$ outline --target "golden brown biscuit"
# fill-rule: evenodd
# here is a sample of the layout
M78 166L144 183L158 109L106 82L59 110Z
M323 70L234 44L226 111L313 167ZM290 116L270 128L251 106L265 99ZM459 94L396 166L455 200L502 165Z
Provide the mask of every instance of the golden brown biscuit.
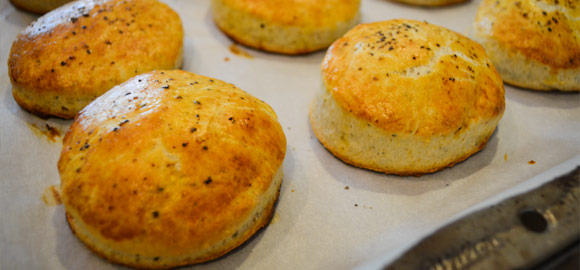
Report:
M10 0L11 3L18 8L27 11L39 14L43 14L63 5L73 0Z
M202 262L216 258L238 246L269 222L280 187L282 176L282 164L285 154L286 140L275 113L268 105L234 86L215 79L177 70L173 71L160 71L139 75L112 89L90 104L79 113L66 136L58 166L61 177L62 198L70 227L82 242L99 255L112 262L139 268L166 268Z
M400 2L412 5L427 6L443 6L448 5L455 4L467 1L468 0L392 0L395 1Z
M483 0L479 7L474 24L474 39L483 45L505 82L516 86L538 90L580 91L580 3L576 0Z
M239 43L266 51L287 54L297 54L306 53L326 48L336 39L341 36L359 21L359 12L360 0L322 0L316 1L300 0L296 1L288 0L277 1L263 0L212 0L212 10L215 23L223 32Z
M345 162L360 167L391 174L416 175L433 172L460 162L484 147L495 129L505 109L504 88L501 79L480 45L457 33L435 25L411 20L392 20L358 25L335 42L328 50L322 65L323 87L311 106L310 119L314 133L326 148Z
M22 32L12 46L8 62L8 68L13 87L13 97L21 107L35 114L43 116L55 116L63 118L72 118L85 106L97 97L114 86L138 74L157 69L172 69L181 66L182 52L183 32L179 16L168 6L155 0L85 0L70 3L44 15Z

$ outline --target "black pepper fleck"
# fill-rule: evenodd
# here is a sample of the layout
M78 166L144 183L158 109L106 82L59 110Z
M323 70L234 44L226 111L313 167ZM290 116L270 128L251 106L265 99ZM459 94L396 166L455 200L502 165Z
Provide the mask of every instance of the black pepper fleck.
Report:
M211 177L208 177L204 182L206 185L211 183L212 181Z
M84 144L86 145L84 145L78 150L82 151L89 148L91 146L87 143Z

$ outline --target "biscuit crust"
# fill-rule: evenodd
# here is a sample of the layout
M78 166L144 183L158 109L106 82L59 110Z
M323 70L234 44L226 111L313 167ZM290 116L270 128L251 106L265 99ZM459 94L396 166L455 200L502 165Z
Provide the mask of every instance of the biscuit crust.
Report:
M323 89L313 102L310 119L314 132L322 143L335 155L351 164L387 173L406 175L419 175L451 166L483 148L495 128L505 109L504 87L500 77L480 45L460 34L432 24L410 20L391 20L382 22L359 25L335 42L328 50L322 65Z
M73 0L10 0L11 3L18 8L26 11L35 13L39 14L43 14L61 6Z
M311 52L325 48L351 28L359 21L359 12L360 0L330 0L314 1L300 0L296 1L240 0L212 0L212 11L215 23L222 31L238 43L266 51L287 54L301 54Z
M101 96L81 111L65 137L58 168L61 175L62 197L70 226L81 241L98 254L113 262L138 268L167 268L202 262L221 256L245 241L259 229L268 223L280 188L286 143L285 136L274 112L268 105L230 84L184 71L157 71L137 76Z
M517 86L537 90L580 91L580 2L569 0L562 0L558 1L550 0L507 0L503 1L485 0L479 6L474 25L474 39L481 43L496 66L505 82Z
M138 74L157 69L172 69L181 66L183 34L180 18L170 7L156 0L126 0L85 0L67 4L46 14L25 29L13 43L8 61L8 69L13 88L14 99L24 109L41 116L54 116L68 119L72 118L85 106L97 97L114 86Z

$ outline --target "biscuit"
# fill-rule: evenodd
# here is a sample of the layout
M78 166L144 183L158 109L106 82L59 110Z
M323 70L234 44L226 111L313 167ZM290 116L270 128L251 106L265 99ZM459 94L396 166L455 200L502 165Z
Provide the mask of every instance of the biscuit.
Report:
M322 65L322 89L316 96L311 106L310 120L313 131L321 143L333 154L345 162L356 166L389 174L408 175L418 175L434 172L462 161L483 148L494 131L505 109L504 87L499 75L487 57L483 48L473 41L455 32L424 22L400 19L359 25L337 40L328 50Z
M580 91L580 2L569 0L505 0L501 1L489 0L483 0L479 6L474 23L474 39L481 43L506 83L516 86L536 90Z
M90 104L79 113L64 139L63 148L58 164L61 180L62 199L70 226L77 237L93 251L112 262L139 268L167 268L202 262L219 257L241 244L270 221L282 179L282 164L286 149L285 136L274 111L264 102L228 83L183 71L159 71L139 75L112 89Z
M412 5L425 6L443 6L455 4L463 2L465 2L468 0L392 0L395 1Z
M18 8L27 11L39 14L43 14L63 5L73 0L10 0L11 3Z
M278 1L256 0L212 0L212 12L215 23L223 32L238 43L266 51L287 54L302 54L326 48L336 39L340 37L357 23L359 19L359 12L360 0L330 0L308 1L294 1L286 0Z
M157 69L173 69L181 66L183 41L183 31L179 15L166 5L156 0L104 0L98 1L84 0L69 3L44 15L24 30L12 45L8 62L8 68L14 100L23 108L39 116L54 116L68 119L72 118L85 106L97 97L114 86L138 74Z

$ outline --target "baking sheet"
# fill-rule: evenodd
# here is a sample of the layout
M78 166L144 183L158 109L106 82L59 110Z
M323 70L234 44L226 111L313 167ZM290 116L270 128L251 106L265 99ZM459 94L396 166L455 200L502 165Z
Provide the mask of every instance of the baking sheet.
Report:
M506 86L506 110L497 130L484 150L452 168L420 177L387 176L346 165L326 151L315 138L308 124L308 107L320 84L320 66L324 51L302 56L286 56L261 52L240 46L235 47L248 53L251 58L232 52L232 41L223 35L212 22L208 0L166 0L180 15L185 29L183 69L232 83L270 104L277 113L286 135L288 144L284 168L284 180L275 215L271 224L239 248L218 260L187 268L196 269L347 269L358 267L378 267L367 262L399 254L405 245L485 200L514 189L534 185L528 179L580 154L580 95L559 92L541 93ZM17 10L6 0L0 0L0 214L0 269L117 269L121 267L106 262L94 255L73 236L66 223L63 206L48 206L41 198L47 187L60 184L56 165L60 152L62 136L47 136L46 124L65 134L71 121L38 118L20 109L13 99L6 64L10 47L17 34L37 16ZM368 22L399 18L424 20L467 34L480 1L473 0L464 4L440 8L418 8L383 0L362 0L362 22Z

